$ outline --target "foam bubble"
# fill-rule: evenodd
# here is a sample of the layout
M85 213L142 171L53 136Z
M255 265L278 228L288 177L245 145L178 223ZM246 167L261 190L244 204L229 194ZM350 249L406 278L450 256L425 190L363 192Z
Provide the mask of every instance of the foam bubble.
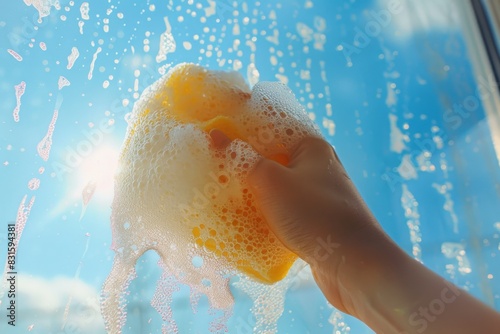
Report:
M171 69L165 76L148 88L134 106L120 158L120 165L116 177L111 223L113 236L112 248L115 252L113 268L103 288L103 313L109 329L121 328L124 321L123 293L134 274L135 261L147 250L154 249L160 255L160 265L164 271L163 278L155 295L155 308L159 310L168 328L175 328L169 304L176 282L188 284L193 294L206 294L213 308L224 309L226 319L233 304L228 277L238 273L248 281L264 287L258 290L267 291L265 287L284 278L298 257L286 249L268 228L263 216L256 208L255 199L247 183L247 175L262 154L283 164L288 164L289 151L305 136L320 136L318 131L289 89L281 83L257 83L251 91L239 73L212 71L190 64L181 64ZM215 127L222 130L233 140L226 150L213 148L208 132Z
M26 83L22 80L21 83L17 85L14 86L16 98L16 106L13 112L13 117L15 122L19 122L19 115L21 104L21 97L24 95L26 87Z

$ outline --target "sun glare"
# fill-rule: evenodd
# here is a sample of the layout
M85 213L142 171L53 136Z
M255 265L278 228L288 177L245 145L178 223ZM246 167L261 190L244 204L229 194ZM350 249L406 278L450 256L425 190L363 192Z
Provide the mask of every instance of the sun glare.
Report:
M81 197L83 192L90 187L94 190L88 195L97 197L102 200L111 200L113 193L114 176L118 163L119 149L108 146L104 146L95 150L95 151L82 161L77 174L77 191Z

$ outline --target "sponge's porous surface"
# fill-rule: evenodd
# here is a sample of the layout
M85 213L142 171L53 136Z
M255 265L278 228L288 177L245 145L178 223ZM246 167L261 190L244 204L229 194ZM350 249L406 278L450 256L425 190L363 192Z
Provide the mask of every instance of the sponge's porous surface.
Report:
M297 256L285 248L268 228L263 216L257 209L254 197L247 183L247 176L261 155L285 165L289 162L289 152L305 136L321 136L312 121L287 87L280 83L260 82L250 89L238 72L210 71L194 64L180 64L171 69L168 73L145 91L134 107L121 153L119 169L115 178L115 189L111 220L115 258L112 271L105 285L105 292L112 293L113 289L125 284L121 276L127 276L138 258L149 249L155 250L166 267L180 280L205 293L217 304L227 304L221 297L225 294L212 290L218 281L223 282L228 273L238 271L262 283L274 283L284 278ZM208 133L216 127L233 140L227 148L219 149L214 146Z

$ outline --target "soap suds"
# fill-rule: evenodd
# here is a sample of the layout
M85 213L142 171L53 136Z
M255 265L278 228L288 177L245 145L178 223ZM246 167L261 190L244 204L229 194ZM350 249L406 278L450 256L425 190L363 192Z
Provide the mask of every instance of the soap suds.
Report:
M144 91L134 108L122 149L115 187L111 221L113 236L112 249L116 252L113 267L103 289L102 311L108 328L112 333L119 332L125 321L124 294L135 274L134 266L138 258L150 248L160 255L160 265L164 272L153 301L163 318L165 329L176 330L169 303L175 290L175 283L188 284L194 297L204 293L214 309L222 310L228 317L234 301L229 286L229 276L240 275L239 286L253 297L255 302L253 310L258 320L257 327L273 329L283 309L285 287L289 285L286 276L297 257L283 246L268 228L261 213L256 209L255 200L246 181L246 176L261 155L285 164L292 149L305 136L321 137L316 127L288 88L280 83L260 82L251 91L239 73L208 71L192 64L182 64L173 68L160 80ZM207 133L214 128L218 128L234 139L226 150L214 149ZM265 303L271 293L274 299L271 306ZM220 323L213 323L213 328L220 328Z

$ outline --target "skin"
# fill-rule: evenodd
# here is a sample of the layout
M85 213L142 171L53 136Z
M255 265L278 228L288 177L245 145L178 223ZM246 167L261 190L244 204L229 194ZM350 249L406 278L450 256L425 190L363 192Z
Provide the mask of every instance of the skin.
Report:
M406 254L383 230L361 197L334 150L326 141L316 138L305 138L293 151L289 165L284 166L262 157L249 176L249 183L256 197L257 205L264 215L270 228L285 246L310 264L315 280L329 302L339 310L358 318L378 333L455 333L500 333L500 314L462 290L442 278ZM231 142L220 130L211 130L210 135L216 148L223 149Z

